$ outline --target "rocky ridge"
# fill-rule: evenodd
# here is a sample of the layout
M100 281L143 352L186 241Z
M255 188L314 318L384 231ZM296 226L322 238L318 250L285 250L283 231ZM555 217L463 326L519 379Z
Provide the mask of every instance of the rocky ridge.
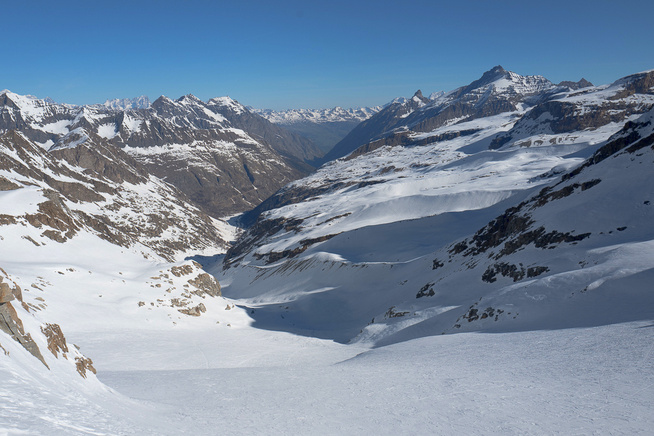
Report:
M146 167L149 172L176 186L206 212L216 217L230 215L253 207L285 184L311 171L309 163L321 155L309 141L275 126L229 98L213 99L206 103L189 94L174 101L162 96L145 109L123 109L105 105L77 106L57 104L27 96L21 96L4 90L0 95L0 132L19 131L28 139L47 151L70 148L86 143L93 148L103 141L123 150Z
M325 156L325 160L332 160L345 156L360 147L378 147L384 144L411 143L410 133L423 133L445 126L491 116L506 112L524 110L552 97L558 93L579 89L579 87L593 85L586 81L566 82L556 85L541 76L523 76L506 70L499 65L483 74L481 78L467 85L447 93L437 93L425 98L419 89L411 99L396 99L375 115L358 126Z

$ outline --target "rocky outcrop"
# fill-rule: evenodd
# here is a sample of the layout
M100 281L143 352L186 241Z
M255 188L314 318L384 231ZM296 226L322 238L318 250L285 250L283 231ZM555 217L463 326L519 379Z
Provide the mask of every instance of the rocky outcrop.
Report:
M557 86L561 87L565 87L574 90L591 87L594 86L593 84L584 78L583 78L578 81L579 82L568 81L564 81L560 82Z
M201 265L194 261L190 262L173 266L165 270L161 270L159 275L151 278L151 287L162 290L161 296L148 303L150 307L173 307L180 313L190 316L199 316L208 310L202 300L221 297L221 287L217 279L203 271ZM146 307L146 301L138 301L138 307Z
M46 337L48 345L48 350L58 359L58 353L61 352L64 358L69 351L66 340L60 327L58 324L46 324L41 327L41 331Z
M83 356L75 356L75 362L77 371L83 378L87 378L87 370L95 374L97 373L96 369L93 366L93 362L90 358Z
M31 354L40 361L47 367L48 366L38 346L33 339L29 332L25 332L22 321L20 319L15 309L10 302L0 303L0 330L7 334L20 344Z
M195 287L198 290L193 293L200 294L206 294L212 297L222 296L221 289L220 285L216 279L212 276L206 273L200 273L193 279L188 280L188 283Z

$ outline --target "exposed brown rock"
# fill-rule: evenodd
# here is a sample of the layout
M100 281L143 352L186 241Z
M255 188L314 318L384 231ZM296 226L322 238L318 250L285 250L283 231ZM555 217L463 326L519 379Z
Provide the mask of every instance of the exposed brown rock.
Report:
M197 288L201 292L193 292L199 294L205 293L213 297L221 296L221 288L219 282L212 276L206 273L201 273L194 279L188 280L188 283Z
M0 191L6 191L19 189L21 186L12 182L4 177L0 175Z
M15 298L11 288L10 287L7 283L2 282L2 278L0 276L0 304L5 303L11 301Z
M59 325L57 324L44 324L41 328L42 333L47 337L48 348L57 359L58 357L58 353L61 352L65 358L65 353L69 352L65 337Z
M0 330L6 333L19 343L29 352L43 363L47 367L48 367L37 345L34 341L29 333L25 333L22 322L19 317L14 307L8 302L0 304Z
M93 374L97 374L96 370L93 366L93 361L89 358L82 356L78 356L75 358L77 371L83 378L87 378L86 372L90 370Z
M183 275L188 275L193 273L193 267L190 265L183 265L181 266L173 266L170 270L173 275L177 277L181 277Z
M184 314L191 316L200 316L202 312L203 313L206 312L206 308L203 303L201 303L191 308L185 309L178 309L178 311Z

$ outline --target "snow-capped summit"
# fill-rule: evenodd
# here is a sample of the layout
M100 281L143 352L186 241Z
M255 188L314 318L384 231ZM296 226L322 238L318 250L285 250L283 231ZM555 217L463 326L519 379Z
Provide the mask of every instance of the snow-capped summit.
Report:
M513 72L508 71L499 65L484 73L481 78L473 82L466 87L458 89L454 94L457 97L470 93L475 90L479 92L485 92L492 89L492 93L506 93L524 96L541 92L551 88L554 86L551 82L542 76L538 75L534 76L523 76Z
M228 96L224 96L222 97L218 97L210 99L207 103L211 106L218 106L227 109L236 114L240 114L247 110L246 108L235 100Z
M509 71L498 65L487 71L478 79L467 85L446 93L434 93L428 99L416 94L410 99L398 98L389 103L379 112L355 128L332 149L325 157L325 161L333 160L347 155L362 145L374 143L374 147L383 146L386 137L391 143L403 142L410 131L424 133L449 124L454 124L508 112L524 112L529 108L553 98L558 93L565 93L588 86L590 82L564 82L557 86L541 75L525 76Z

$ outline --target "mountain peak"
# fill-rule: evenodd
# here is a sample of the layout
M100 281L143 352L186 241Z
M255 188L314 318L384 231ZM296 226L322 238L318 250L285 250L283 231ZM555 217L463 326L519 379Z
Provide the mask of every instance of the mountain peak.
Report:
M222 97L217 97L210 99L208 103L211 105L217 106L228 109L237 114L243 113L248 110L237 101L228 96L224 96Z
M498 65L485 72L479 80L475 82L480 82L480 86L493 82L499 79L507 76L509 72L499 65Z
M420 102L425 103L429 102L429 99L423 96L422 92L419 88L415 93L412 98L413 101L417 101Z
M190 93L189 93L177 99L176 102L184 103L185 102L192 102L196 103L198 102L202 103L202 102L199 98L194 95Z
M497 74L503 74L507 72L501 65L497 65L487 72L491 72Z
M590 87L595 86L590 82L588 81L584 78L583 78L577 82L568 81L564 81L560 82L557 86L564 86L574 90Z

